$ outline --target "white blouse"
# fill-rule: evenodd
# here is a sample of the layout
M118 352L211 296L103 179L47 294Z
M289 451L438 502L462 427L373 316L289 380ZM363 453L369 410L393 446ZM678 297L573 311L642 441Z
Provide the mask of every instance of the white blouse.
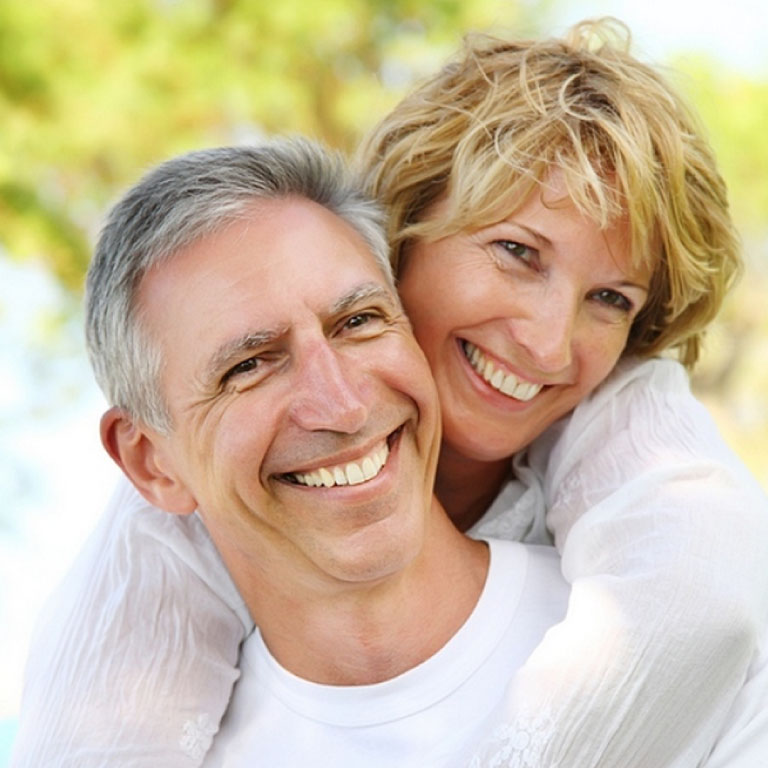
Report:
M672 360L623 361L603 386L514 460L515 477L470 534L542 543L553 538L562 556L562 570L572 589L566 619L551 630L515 677L508 711L510 726L497 747L509 768L610 768L699 766L714 746L768 623L768 497L725 444L705 409L691 395L685 370ZM188 768L200 766L230 698L241 642L253 628L248 612L197 515L174 516L150 507L122 480L99 525L39 620L29 660L12 768Z

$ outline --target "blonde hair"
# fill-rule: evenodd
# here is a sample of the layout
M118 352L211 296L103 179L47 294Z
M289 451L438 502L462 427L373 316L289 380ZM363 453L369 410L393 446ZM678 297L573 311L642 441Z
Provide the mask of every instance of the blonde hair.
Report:
M434 239L460 231L478 229L511 214L556 169L562 172L569 192L576 205L603 228L622 215L628 216L633 258L654 266L649 299L634 323L624 352L648 357L672 348L689 368L698 358L704 329L716 315L741 266L739 240L730 217L725 185L717 170L713 154L695 118L681 98L658 73L629 54L629 31L619 21L607 19L575 25L563 39L536 41L507 41L485 35L468 36L458 57L409 95L373 130L357 155L372 191L389 209L394 268L398 269L405 245L415 237ZM428 210L438 199L444 203L439 220L425 218Z

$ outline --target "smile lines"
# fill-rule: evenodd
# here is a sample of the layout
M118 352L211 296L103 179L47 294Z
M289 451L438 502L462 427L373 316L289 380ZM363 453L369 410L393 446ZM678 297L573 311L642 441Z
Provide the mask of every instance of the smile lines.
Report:
M494 389L507 396L520 401L529 401L541 391L544 385L522 381L513 374L506 374L490 360L473 344L467 341L462 341L462 347L465 355L473 369Z
M289 473L284 476L295 484L313 487L329 487L361 484L377 476L385 465L390 453L388 443L384 440L361 460L340 465L319 468L307 473Z

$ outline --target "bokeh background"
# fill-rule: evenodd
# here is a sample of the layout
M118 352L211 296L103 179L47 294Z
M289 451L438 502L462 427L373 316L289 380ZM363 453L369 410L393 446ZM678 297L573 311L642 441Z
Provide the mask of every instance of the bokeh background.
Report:
M82 342L80 302L84 271L103 212L116 195L155 162L192 148L252 141L272 133L301 132L347 150L415 81L439 67L469 29L485 29L526 36L562 32L568 24L583 18L612 14L630 25L639 57L665 67L699 110L718 153L746 250L747 272L712 333L694 383L732 445L768 490L768 21L761 0L666 1L661 7L649 3L587 0L147 0L0 0L0 766L5 765L18 709L24 660L35 616L78 550L107 498L117 473L99 447L97 425L103 402L91 379Z

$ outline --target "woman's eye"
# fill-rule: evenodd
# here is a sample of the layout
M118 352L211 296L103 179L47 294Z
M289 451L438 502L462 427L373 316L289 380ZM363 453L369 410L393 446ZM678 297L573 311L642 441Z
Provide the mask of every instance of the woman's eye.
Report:
M493 243L515 258L525 264L532 264L535 260L537 253L536 249L530 247L516 241L508 240L498 240Z
M632 302L620 292L610 289L602 289L592 294L595 299L604 305L618 309L624 312L629 312L632 308Z

